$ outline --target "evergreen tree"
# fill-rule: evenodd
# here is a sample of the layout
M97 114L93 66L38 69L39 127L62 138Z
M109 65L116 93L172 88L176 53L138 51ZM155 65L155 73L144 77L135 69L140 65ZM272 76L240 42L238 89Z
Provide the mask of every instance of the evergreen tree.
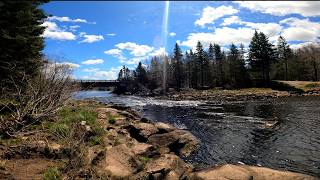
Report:
M268 39L264 33L255 31L254 35L250 43L249 48L249 59L252 70L257 72L261 74L260 78L262 79L264 85L267 85L270 81L270 66L271 62L275 59L275 55L274 50L271 43L268 40Z
M150 67L148 74L149 86L151 90L155 89L161 86L162 79L161 78L161 70L160 58L156 57L152 57Z
M284 37L280 36L278 39L277 48L277 54L279 62L284 65L284 80L288 80L288 60L291 54L291 50L289 46Z
M18 1L6 0L1 2L0 9L0 25L1 29L0 34L0 76L1 78L0 83L1 87L10 89L10 81L13 80L17 83L22 81L22 77L26 76L31 77L37 74L39 69L43 62L41 50L42 52L44 45L44 38L41 36L44 31L44 27L41 25L46 17L45 13L38 7L47 1L46 0Z
M191 87L193 88L197 88L198 86L198 73L199 69L198 71L199 67L198 64L196 60L196 56L191 49L189 55L190 55L191 71Z
M212 87L216 82L217 80L217 75L216 71L217 73L216 62L215 57L214 46L210 43L208 50L207 57L210 64L210 67L211 71L210 69L211 76L210 74L211 79L210 83Z
M182 58L183 56L180 48L177 42L175 45L174 52L172 60L173 68L173 74L175 82L176 89L179 91L181 88L183 80L182 71Z
M217 68L216 72L217 76L217 80L216 84L220 86L221 85L223 84L223 75L224 77L223 68L223 54L221 50L221 48L218 44L214 44L213 46L215 59L216 63L216 68Z
M141 62L140 61L135 71L135 77L137 80L137 82L143 84L141 85L145 85L146 84L148 80L147 75L147 73L144 67L143 67Z
M197 79L200 79L200 84L202 89L204 86L204 78L205 70L204 66L205 54L201 43L198 41L196 48L196 66L197 66L199 71L198 72L200 78ZM197 89L199 86L199 84L197 84Z
M232 43L230 46L228 60L229 58L229 73L230 79L232 84L235 84L236 82L237 73L238 69L237 69L239 57L239 52L236 46Z
M186 77L185 78L185 87L190 88L191 86L191 69L192 67L191 62L191 58L189 53L188 52L187 50L185 53L184 60L184 64L185 68L184 69L185 73L184 73Z

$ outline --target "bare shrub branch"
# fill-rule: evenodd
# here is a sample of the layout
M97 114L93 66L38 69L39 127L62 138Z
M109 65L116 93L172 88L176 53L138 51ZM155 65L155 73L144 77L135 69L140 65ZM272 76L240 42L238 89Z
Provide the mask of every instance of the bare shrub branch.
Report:
M2 118L1 126L1 131L10 135L24 131L26 127L27 127L45 118L53 116L63 104L68 99L71 97L72 93L78 89L77 85L71 77L71 70L69 66L56 63L46 63L42 68L40 73L35 77L31 79L24 75L20 82L15 82L12 77L11 81L14 87L14 92L6 95L6 98L13 101L5 106L10 112L11 120Z

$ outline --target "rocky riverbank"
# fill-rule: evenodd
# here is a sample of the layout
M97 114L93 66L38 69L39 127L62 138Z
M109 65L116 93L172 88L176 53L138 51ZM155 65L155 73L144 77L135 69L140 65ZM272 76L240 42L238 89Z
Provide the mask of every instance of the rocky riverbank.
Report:
M76 101L68 104L65 110L49 126L44 123L37 125L27 133L23 133L19 136L1 140L0 153L1 160L0 169L0 179L49 179L53 177L57 179L177 179L242 179L246 180L253 179L316 179L310 176L291 172L274 170L267 168L242 165L234 165L228 164L199 171L195 171L192 165L183 161L180 157L187 157L198 149L200 141L188 131L175 128L169 124L152 122L144 118L140 118L139 113L127 107L106 105L100 104L93 101ZM90 107L87 112L82 109ZM67 113L73 113L68 117ZM71 127L70 131L66 127Z
M295 92L285 91L274 90L270 88L245 88L247 89L227 90L220 89L200 90L192 90L194 89L183 90L179 92L174 92L174 91L170 93L166 96L160 97L156 97L160 99L177 100L198 100L216 102L224 103L225 102L245 101L256 100L262 100L266 99L283 97L298 96L320 96L320 90L316 90L299 93Z

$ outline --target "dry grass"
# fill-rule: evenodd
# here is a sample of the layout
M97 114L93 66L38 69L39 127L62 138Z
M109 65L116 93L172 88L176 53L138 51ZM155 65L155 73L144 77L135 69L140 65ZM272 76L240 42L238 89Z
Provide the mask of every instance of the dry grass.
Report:
M315 82L309 81L279 81L277 82L281 82L289 85L294 87L298 89L303 89L301 90L305 91L316 89L319 89L320 91L320 81Z

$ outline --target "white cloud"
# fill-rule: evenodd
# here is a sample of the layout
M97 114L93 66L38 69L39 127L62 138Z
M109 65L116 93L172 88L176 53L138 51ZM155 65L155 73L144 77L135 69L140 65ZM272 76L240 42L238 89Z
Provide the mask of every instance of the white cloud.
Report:
M57 65L61 65L69 67L70 70L73 70L80 67L80 65L75 63L67 62L61 62L59 63L54 63Z
M54 16L50 16L52 17L48 17L47 19L53 21L51 20L56 20L62 22L68 22L83 23L88 23L87 20L83 19L72 19L68 17L62 17Z
M107 34L107 36L116 36L116 34L114 33L111 33Z
M223 6L225 5L216 8L212 7L209 6L203 9L201 18L195 21L195 25L201 26L203 27L207 24L213 24L215 20L216 20L227 15L232 15L238 13L238 10L233 8L232 6Z
M105 61L102 59L89 59L84 61L83 60L82 64L90 65L101 64Z
M298 40L299 41L315 41L320 35L320 23L314 22L312 22L308 19L288 18L283 20L282 21L281 19L280 24L285 24L289 26L288 28L284 29L282 34L287 40L292 41Z
M134 56L132 57L125 57L122 50L120 49L112 49L104 51L104 53L112 56L118 58L121 63L132 65L136 65L140 62L142 62L149 59L153 56L160 56L166 54L168 54L163 47L160 48L152 51L148 51L148 53L142 53L146 55L142 56L135 56L135 54L129 53ZM153 47L150 48L154 49ZM119 46L122 47L122 45Z
M47 27L46 28L46 30L51 31L56 31L60 30L57 24L53 22L47 21L45 21L41 26Z
M111 49L103 52L106 54L111 55L121 55L122 53L123 52L119 49Z
M117 58L121 61L127 60L126 59L123 54L123 52L119 49L111 49L109 50L104 51L105 54L110 55Z
M319 45L317 43L313 42L302 42L304 43L294 44L290 44L290 48L295 50L303 47L309 45Z
M79 35L85 39L79 42L82 43L91 43L99 41L104 40L104 37L101 35L89 35L84 32L81 32Z
M120 43L116 45L115 46L122 50L126 50L130 51L130 54L137 57L142 56L144 56L152 51L153 51L154 48L146 45L139 45L135 43L131 42L128 42L124 43Z
M225 18L223 23L220 25L225 26L233 24L238 24L246 26L256 30L264 32L269 38L270 36L272 40L276 40L278 35L281 31L283 27L279 24L275 23L256 23L243 21L237 16L232 16L228 18Z
M74 26L69 26L70 31L74 31L73 32L77 30L77 29L81 27L78 25L72 25Z
M172 36L176 36L176 33L175 32L171 32L170 31L169 36L174 37Z
M233 24L239 24L241 21L239 17L237 16L229 16L231 17L225 18L223 23L221 23L221 26L227 26Z
M63 30L59 28L57 24L53 22L46 21L41 25L45 27L47 27L46 28L42 36L46 38L58 40L75 40L76 38L76 37L72 32L68 32Z
M234 3L238 3L241 7L244 7L254 11L257 11L278 16L282 16L292 14L299 14L306 17L316 16L320 16L320 2L318 1L238 1Z
M241 23L245 25L245 26L250 27L259 31L261 31L267 35L269 37L273 38L274 36L278 36L278 35L281 31L282 30L282 26L276 23L258 23L246 22Z
M130 65L136 65L140 62L142 62L148 59L150 57L146 56L141 56L143 57L134 57L129 59L125 61L122 62Z
M85 69L82 71L90 73L87 75L81 77L84 79L101 80L113 80L117 79L118 75L119 72L122 67L120 66L118 67L112 67L110 70L106 71L101 70L98 68Z
M99 68L87 68L82 70L85 72L94 72L99 71Z
M254 33L254 29L247 27L231 28L227 27L224 27L220 28L216 28L214 32L210 33L190 33L186 40L181 43L181 45L186 46L191 48L195 47L198 41L199 41L205 46L203 47L208 47L210 43L216 43L220 45L228 45L232 43L238 44L242 43L244 44L248 44L251 40L252 37Z
M160 56L169 54L166 52L164 47L162 47L158 49L149 54L149 56L152 56L150 57L155 56Z

